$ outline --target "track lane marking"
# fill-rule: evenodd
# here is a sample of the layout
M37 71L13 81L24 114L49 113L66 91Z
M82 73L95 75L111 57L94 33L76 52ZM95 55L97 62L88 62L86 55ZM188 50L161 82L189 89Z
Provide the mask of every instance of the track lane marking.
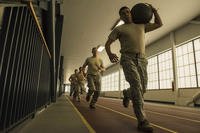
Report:
M78 115L81 119L82 121L89 131L89 133L96 133L96 132L92 127L87 121L84 117L78 110L75 106L69 99L65 94L65 97L67 100L72 106Z
M179 107L175 107L171 105L167 106L169 105L157 105L154 103L146 103L147 106L153 106L160 107L161 106L165 108L169 108L173 110L174 109L178 109L175 111L179 112L191 114L200 116L200 114L198 113L189 112L187 111L193 110L193 109L185 107L181 108ZM121 99L119 99L105 98L101 97L102 99L114 101L121 101ZM147 107L145 110L146 111L148 111ZM150 109L149 111L151 111ZM196 111L195 109L194 111Z
M175 110L177 112L189 114L194 115L200 116L200 114L189 112L185 111ZM148 112L148 109L144 109L147 110ZM151 111L150 109L149 111Z
M174 118L184 120L193 122L200 123L200 121L199 120L195 120L187 118L176 116L171 115L169 114L165 114L157 112L146 110L144 111L147 112L160 115L165 116L173 117Z
M116 113L127 117L132 119L137 120L137 118L124 113L117 111L107 107L103 106L99 104L96 104L96 106L103 108ZM171 133L177 133L177 132L167 128L160 126L156 124L150 123L151 125L160 129L167 131Z

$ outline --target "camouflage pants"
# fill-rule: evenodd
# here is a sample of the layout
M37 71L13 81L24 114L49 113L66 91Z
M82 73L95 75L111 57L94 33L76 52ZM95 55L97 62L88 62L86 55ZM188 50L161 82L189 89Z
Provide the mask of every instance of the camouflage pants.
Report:
M80 92L79 85L78 84L74 84L74 88L73 93L74 91L73 96L73 98L76 99L76 97L79 101L80 99Z
M70 87L70 97L72 95L75 89L75 85L73 84L71 84Z
M84 94L82 93L86 91L85 86L85 82L84 81L80 81L78 84L80 93L82 94Z
M130 94L130 99L132 100L133 106L134 111L136 116L138 120L138 122L140 122L146 119L146 117L143 107L144 102L143 95L146 91L147 85L147 79L148 81L147 74L147 65L148 63L145 57L143 58L137 57L134 55L128 55L123 54L121 57L121 59L120 63L122 66L126 80L129 82L130 86L130 90L128 91Z
M90 73L87 77L88 85L88 89L89 87L87 95L90 96L93 94L92 101L91 99L90 105L94 105L97 101L100 94L101 86L101 78L100 74L98 75L90 75Z

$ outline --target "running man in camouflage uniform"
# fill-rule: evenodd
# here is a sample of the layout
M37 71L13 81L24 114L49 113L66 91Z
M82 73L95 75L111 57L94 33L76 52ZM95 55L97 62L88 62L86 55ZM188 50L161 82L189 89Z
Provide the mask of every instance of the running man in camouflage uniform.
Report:
M124 99L123 99L125 108L126 107L128 107L129 99L131 99L133 103L134 111L138 121L138 130L146 132L152 132L153 130L152 126L149 123L144 112L143 107L144 100L143 99L143 95L146 91L147 83L147 65L148 63L146 58L145 57L145 32L148 32L156 29L162 26L162 23L156 9L150 5L154 14L155 18L155 22L154 23L142 24L136 24L132 22L132 18L129 7L122 7L119 11L120 19L124 21L126 23L122 25L117 27L111 32L105 45L106 51L108 55L111 62L113 63L118 62L118 58L116 54L112 53L110 49L110 45L116 40L119 39L121 46L121 58L120 63L122 66L125 76L126 80L130 83L130 87L129 91L125 90L123 91L124 93Z
M79 102L80 101L80 97L78 93L77 94L78 88L78 82L77 75L78 71L77 69L74 70L74 74L72 74L69 78L70 84L71 82L70 91L70 95L71 97L73 93L73 98L76 99L77 97Z
M85 85L86 79L83 68L81 67L79 67L79 71L77 75L78 83L80 94L84 94L82 93L86 91L85 89Z
M95 109L95 104L97 101L100 94L101 86L101 71L105 71L104 70L103 62L101 58L100 59L97 52L97 48L95 46L93 49L92 47L92 52L93 56L89 57L86 59L84 65L83 63L83 68L84 70L86 66L88 66L87 75L88 89L89 87L88 92L86 96L86 101L88 101L89 102L90 100L90 107L91 109ZM90 99L90 98L93 93L93 96L91 100L91 102Z

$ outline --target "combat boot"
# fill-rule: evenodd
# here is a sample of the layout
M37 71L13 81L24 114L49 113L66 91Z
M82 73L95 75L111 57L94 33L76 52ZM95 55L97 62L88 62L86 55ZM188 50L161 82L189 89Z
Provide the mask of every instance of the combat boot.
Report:
M91 104L90 103L90 107L89 105L90 109L95 109L96 108L95 105Z
M138 123L138 130L141 131L145 132L146 133L153 133L153 127L149 124L150 123L146 120L143 121Z
M77 102L80 102L80 98L79 96Z
M128 92L125 88L123 91L123 97L124 95L123 100L123 106L126 108L128 108L130 99L128 93Z
M88 95L86 95L86 101L89 102L90 100L90 96Z

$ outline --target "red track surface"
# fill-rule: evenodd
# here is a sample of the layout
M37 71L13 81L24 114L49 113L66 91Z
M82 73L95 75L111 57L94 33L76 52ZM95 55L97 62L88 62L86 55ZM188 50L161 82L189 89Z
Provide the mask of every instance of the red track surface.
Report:
M111 99L107 98L99 98L98 103L97 101L96 109L92 110L88 107L89 103L86 102L84 97L80 103L75 101L71 100L76 107L92 127L97 133L137 133L137 120L136 120L133 112L132 105L129 106L129 108L124 108L122 105L122 101L120 100ZM145 103L145 107L144 107L148 118L154 128L154 133L176 133L174 132L183 133L200 133L200 109L196 109L180 107L169 105L170 106L159 104Z

